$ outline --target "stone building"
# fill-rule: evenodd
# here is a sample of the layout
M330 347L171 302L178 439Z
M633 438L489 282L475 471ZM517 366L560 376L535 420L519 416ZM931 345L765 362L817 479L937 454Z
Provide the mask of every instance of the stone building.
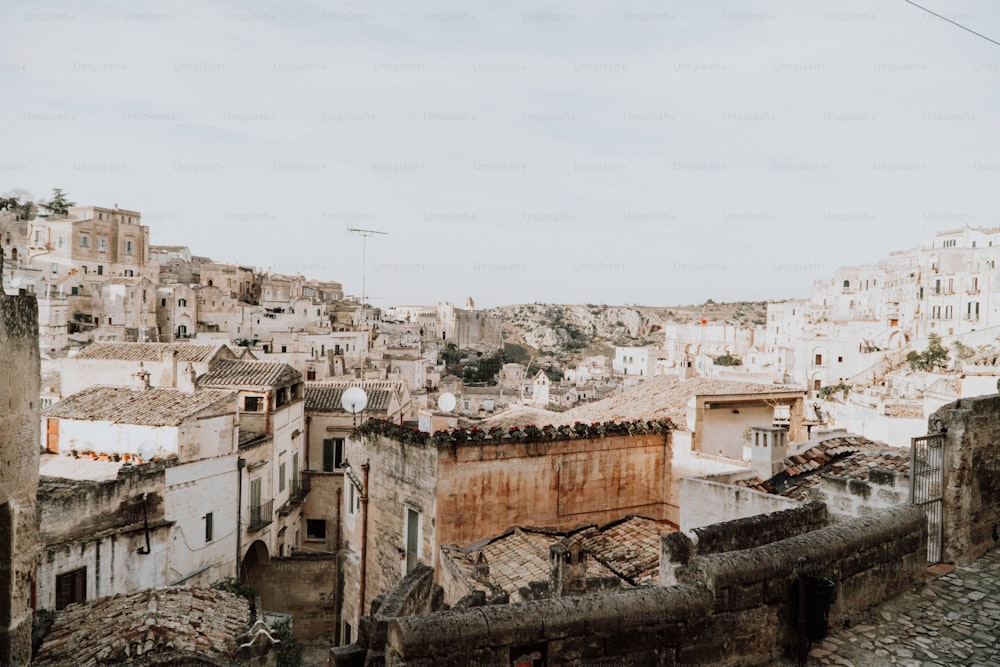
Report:
M198 388L230 390L238 392L239 424L239 455L243 461L238 484L249 501L241 506L241 513L240 550L244 575L252 582L261 581L272 556L285 557L301 542L301 504L307 491L303 486L301 473L305 459L304 387L301 374L286 364L257 361L239 361L221 360L215 362L209 371L197 378ZM264 599L264 605L273 608L274 599Z
M39 608L60 609L69 604L107 595L131 593L147 588L183 583L206 585L236 573L239 502L236 392L217 390L194 391L193 380L188 391L154 388L92 387L69 397L45 410L47 453L41 458L38 499L43 557L39 570L36 598Z
M197 330L197 324L200 320L198 309L199 303L197 291L187 285L177 284L162 285L156 289L156 301L155 306L156 312L158 341L168 343L193 337Z
M0 363L4 379L0 384L0 403L5 407L0 414L0 664L16 665L27 664L31 657L33 597L38 561L36 499L38 480L38 451L37 440L39 417L38 398L40 390L40 358L38 336L38 313L34 295L8 295L0 288ZM0 257L0 273L3 273L3 261Z

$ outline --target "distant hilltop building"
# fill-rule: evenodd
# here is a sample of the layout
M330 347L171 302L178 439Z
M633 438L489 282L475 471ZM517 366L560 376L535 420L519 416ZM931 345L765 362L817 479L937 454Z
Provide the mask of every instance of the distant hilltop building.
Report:
M911 347L923 347L931 334L938 334L946 346L957 340L971 347L994 342L993 328L1000 324L1000 274L995 267L1000 259L1000 228L964 228L939 232L928 243L916 248L892 252L889 257L874 264L838 268L832 278L815 282L811 297L768 304L764 344L748 352L749 367L759 370L768 369L788 382L806 385L812 390L841 383L878 381L884 368L879 367L889 353Z

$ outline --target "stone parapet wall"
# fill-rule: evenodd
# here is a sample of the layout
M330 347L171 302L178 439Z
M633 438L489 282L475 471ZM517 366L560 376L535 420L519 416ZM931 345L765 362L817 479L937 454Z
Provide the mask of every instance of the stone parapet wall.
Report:
M826 506L819 501L798 507L696 528L688 532L679 531L666 534L661 539L660 582L665 585L677 583L677 571L687 565L694 557L753 548L806 533L824 527L828 521Z
M996 445L1000 437L1000 394L958 400L942 407L929 418L929 433L945 431L945 474L943 500L944 561L964 565L970 563L1000 542L1000 448Z

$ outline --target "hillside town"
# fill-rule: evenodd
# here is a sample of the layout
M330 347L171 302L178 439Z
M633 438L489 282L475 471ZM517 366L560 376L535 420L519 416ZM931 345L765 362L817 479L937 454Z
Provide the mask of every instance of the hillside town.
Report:
M478 309L473 301L375 307L336 281L211 260L187 245L152 245L141 211L112 205L70 205L58 189L45 208L13 197L2 202L1 400L9 405L0 433L0 664L410 665L776 664L837 653L826 634L872 624L878 607L990 553L1000 539L1000 454L994 448L1000 405L1000 228L945 229L872 265L842 267L813 285L809 297L768 301L761 321L735 316L660 317L629 307L544 305L545 328L504 318L505 309ZM803 567L836 590L805 621ZM1000 646L969 639L967 665L999 655Z

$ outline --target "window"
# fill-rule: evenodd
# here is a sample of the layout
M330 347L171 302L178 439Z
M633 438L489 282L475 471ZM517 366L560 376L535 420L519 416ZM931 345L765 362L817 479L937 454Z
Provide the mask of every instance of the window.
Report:
M60 236L58 236L56 240L56 247L62 249L65 245L65 241L64 237Z
M103 275L103 265L98 265L97 269L98 269L97 273L99 274L97 275Z
M281 351L282 353L286 353L287 351L287 347L286 345L282 345L281 347Z
M90 241L89 236L81 235L79 238L79 246L86 248L90 246Z
M933 306L932 308L931 315L932 319L940 319L941 315L941 306Z
M306 538L309 539L326 540L326 519L306 519L307 534Z
M838 363L843 363L843 358L842 356L838 356Z
M166 307L166 298L161 298L161 304L160 302L161 307Z
M283 461L279 466L279 492L284 491L285 487L286 469L286 465Z
M946 306L945 307L945 319L952 319L953 311L953 307L950 305Z
M941 292L941 280L936 278L935 282L934 293L936 294L940 294Z
M70 604L86 601L86 567L85 567L56 576L56 609L60 611Z
M253 396L247 396L244 400L244 412L256 412L260 411L261 407L261 397Z
M187 306L187 303L186 299L182 298L178 300L178 307L182 308Z
M204 517L205 521L205 541L210 543L213 539L213 524L214 518L212 512L208 512Z
M134 241L126 240L124 246L124 254L129 256L134 255L134 250L135 248Z
M108 239L100 238L97 241L97 248L98 252L106 252L108 247L107 240Z
M323 441L323 472L330 472L343 467L344 449L344 438L330 438Z
M822 354L817 353L815 356L815 364L813 365L818 365L816 366L822 365L823 361Z

